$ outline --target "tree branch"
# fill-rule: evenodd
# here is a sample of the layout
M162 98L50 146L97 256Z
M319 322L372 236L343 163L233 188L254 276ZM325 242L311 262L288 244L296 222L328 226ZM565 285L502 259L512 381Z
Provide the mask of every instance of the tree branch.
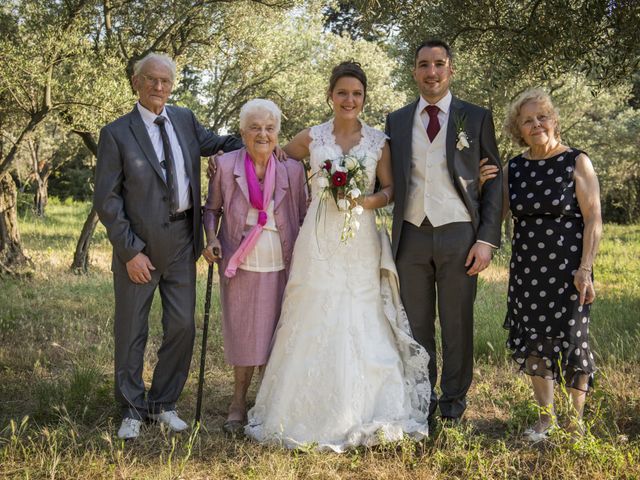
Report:
M94 138L93 134L90 132L73 129L71 131L76 134L79 135L87 149L97 158L98 145Z

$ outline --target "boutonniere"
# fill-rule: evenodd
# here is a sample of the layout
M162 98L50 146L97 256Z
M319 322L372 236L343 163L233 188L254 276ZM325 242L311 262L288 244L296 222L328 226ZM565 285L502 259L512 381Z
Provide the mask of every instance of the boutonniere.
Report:
M469 142L467 133L465 131L466 115L463 114L462 116L455 116L454 120L456 131L456 148L461 151L465 148L469 148Z

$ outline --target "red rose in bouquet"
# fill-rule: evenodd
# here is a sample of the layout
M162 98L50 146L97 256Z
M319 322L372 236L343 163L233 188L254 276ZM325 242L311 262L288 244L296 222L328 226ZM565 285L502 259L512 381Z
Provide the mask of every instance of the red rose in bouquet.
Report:
M346 185L347 181L347 173L343 172L336 171L332 176L332 182L333 186L340 187Z

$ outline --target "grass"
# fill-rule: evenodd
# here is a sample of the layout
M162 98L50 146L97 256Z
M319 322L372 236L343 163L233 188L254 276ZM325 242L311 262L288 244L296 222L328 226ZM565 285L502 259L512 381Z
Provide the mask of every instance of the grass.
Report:
M90 274L78 277L68 271L77 237L89 205L52 203L45 219L34 219L28 212L21 218L21 232L27 253L37 265L34 276L22 279L0 278L0 478L100 478L207 479L212 478L287 479L300 478L463 479L640 478L640 354L637 346L640 341L640 226L607 225L596 267L597 300L592 312L592 342L600 369L595 391L590 395L585 416L590 434L574 445L559 431L545 446L531 446L521 441L521 432L537 415L527 377L517 374L504 348L506 333L501 327L504 318L508 252L500 252L486 273L481 276L476 307L476 366L466 422L456 427L439 427L426 442L405 441L369 449L361 448L343 455L309 452L292 452L224 438L220 429L231 394L231 374L223 359L219 326L219 303L215 292L208 349L202 430L180 435L170 435L155 426L145 426L140 440L124 444L114 436L120 418L112 397L112 289L110 271L110 248L101 225L94 236ZM202 324L206 267L200 263L198 280L197 343L191 373L178 406L186 418L193 418ZM155 302L151 315L151 334L147 350L145 381L149 381L161 335L159 302ZM561 416L568 410L567 396L557 393Z

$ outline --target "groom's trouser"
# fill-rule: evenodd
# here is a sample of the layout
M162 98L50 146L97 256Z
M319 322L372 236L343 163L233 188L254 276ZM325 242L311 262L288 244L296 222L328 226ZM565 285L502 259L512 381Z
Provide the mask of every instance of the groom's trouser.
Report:
M471 222L456 222L434 228L427 220L419 227L404 221L396 258L396 263L399 276L401 297L415 338L427 351L430 357L429 372L432 389L430 409L431 416L439 405L442 416L459 418L466 408L466 394L472 381L473 365L473 305L475 298L477 276L468 276L464 264L469 251L475 240L475 235ZM442 372L440 386L443 395L438 399L435 389L438 374L437 365L435 329L436 303L440 322L442 343Z
M173 409L188 377L195 335L194 321L196 269L194 257L192 218L167 223L167 255L171 258L166 267L151 272L152 278L148 284L134 284L129 278L125 269L114 268L115 313L114 324L115 346L115 397L122 409L123 418L133 418L144 419L148 412L155 413ZM145 398L145 386L142 378L144 355L148 334L148 317L156 288L159 288L162 306L162 322L163 334L162 343L157 353L157 363L153 373L151 386Z

